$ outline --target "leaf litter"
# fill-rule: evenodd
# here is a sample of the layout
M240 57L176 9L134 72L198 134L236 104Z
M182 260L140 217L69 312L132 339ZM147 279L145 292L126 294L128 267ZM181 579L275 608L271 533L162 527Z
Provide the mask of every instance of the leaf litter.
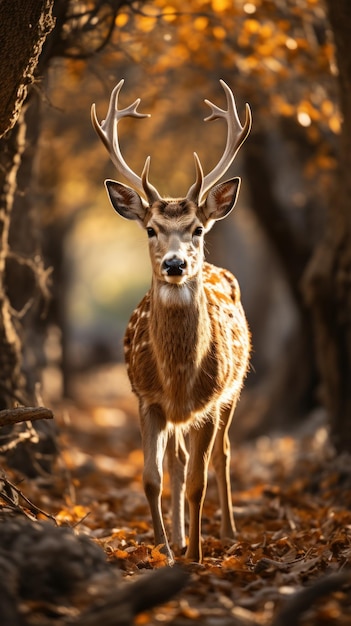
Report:
M238 532L235 541L219 541L220 516L214 474L210 471L202 524L203 564L187 563L183 557L176 558L190 575L187 585L176 597L165 604L141 613L135 619L136 624L171 624L182 626L195 622L207 626L236 626L301 624L305 626L346 625L351 623L351 458L347 455L335 456L329 445L325 425L311 432L265 436L238 444L232 441L232 474L233 504ZM29 499L55 518L58 525L69 526L78 534L86 536L102 548L111 567L118 570L126 583L138 580L145 570L161 570L168 567L160 546L154 546L150 514L142 486L143 461L135 400L127 392L117 395L107 405L94 403L94 393L90 390L90 397L84 392L72 404L56 407L55 416L59 426L61 451L57 475L45 481L25 479L20 486ZM170 525L170 491L166 480L163 501L166 523ZM114 409L118 418L114 424Z

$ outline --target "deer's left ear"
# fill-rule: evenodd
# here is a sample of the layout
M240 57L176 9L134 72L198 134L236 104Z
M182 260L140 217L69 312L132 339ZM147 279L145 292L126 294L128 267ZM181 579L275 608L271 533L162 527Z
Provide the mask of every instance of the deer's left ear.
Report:
M227 181L220 183L211 189L208 195L203 208L203 211L207 220L214 221L224 219L231 211L235 205L238 197L241 181L240 177L236 177Z

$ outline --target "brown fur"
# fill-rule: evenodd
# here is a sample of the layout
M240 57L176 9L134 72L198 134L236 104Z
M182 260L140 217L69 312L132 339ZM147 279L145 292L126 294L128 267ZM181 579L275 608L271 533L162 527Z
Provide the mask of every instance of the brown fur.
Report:
M165 422L186 424L194 418L200 419L208 414L213 406L223 395L223 391L234 384L239 394L247 367L249 351L249 338L245 318L240 301L240 292L235 278L228 272L205 263L203 267L204 284L203 311L196 300L193 306L174 306L169 308L153 296L154 287L144 298L134 313L128 326L125 339L125 357L133 391L148 404L159 404L164 414ZM222 288L227 282L227 294Z

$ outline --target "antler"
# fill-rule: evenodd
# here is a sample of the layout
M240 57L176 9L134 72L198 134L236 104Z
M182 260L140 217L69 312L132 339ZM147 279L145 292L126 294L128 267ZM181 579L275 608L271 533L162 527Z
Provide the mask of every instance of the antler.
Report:
M150 157L147 157L142 173L141 177L131 170L125 161L121 153L118 138L118 122L125 117L133 117L140 118L151 117L147 114L141 114L136 110L140 103L140 97L129 106L123 109L118 110L118 99L120 91L124 83L123 78L112 91L107 114L106 119L99 124L97 117L95 104L92 105L91 112L91 118L93 126L108 151L111 159L120 174L122 174L131 186L138 192L146 197L150 204L157 200L162 199L156 188L150 183L148 178L150 163Z
M212 113L203 121L210 121L221 118L225 119L228 127L227 132L227 143L223 154L220 160L210 173L204 177L200 161L198 155L194 153L196 173L196 181L190 188L187 194L187 198L200 203L210 189L225 173L229 168L241 146L250 132L252 120L250 107L246 103L246 118L244 126L241 126L237 111L234 97L232 91L224 81L219 80L226 94L227 106L227 110L223 110L208 100L204 101L212 108Z

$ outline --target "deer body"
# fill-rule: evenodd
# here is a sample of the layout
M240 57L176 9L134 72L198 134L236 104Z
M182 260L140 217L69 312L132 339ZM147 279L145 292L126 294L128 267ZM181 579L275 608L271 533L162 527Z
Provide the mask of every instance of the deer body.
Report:
M133 391L149 405L158 404L164 413L165 423L185 425L203 421L216 404L226 405L239 393L247 366L248 344L246 339L247 327L240 300L239 286L233 274L204 262L196 284L184 295L180 293L182 288L177 287L165 300L159 285L154 285L132 315L125 337L125 356Z
M138 101L123 111L117 110L117 99L122 81L113 92L106 121L99 125L93 109L93 124L120 170L132 184L134 188L112 181L105 181L109 197L116 211L123 217L137 221L147 231L152 269L152 286L132 315L125 335L125 356L132 388L139 400L140 419L144 456L144 487L152 515L156 545L162 544L171 564L173 557L164 526L161 504L164 456L167 451L172 493L172 543L175 550L185 549L184 505L186 496L189 508L189 540L186 555L191 560L201 560L201 517L211 453L217 480L222 514L221 538L233 538L235 531L231 500L230 477L230 447L228 431L247 369L250 349L250 336L241 303L238 283L230 272L204 262L204 235L218 219L223 219L234 208L241 180L237 178L215 185L229 165L250 129L251 119L248 109L245 127L240 126L231 90L222 82L228 101L228 113L209 103L213 110L212 118L229 116L227 146L219 165L204 179L197 155L195 159L197 174L196 181L184 199L163 199L148 181L149 160L147 159L141 180L131 172L120 154L116 129L119 119L125 115L141 116L136 111Z

